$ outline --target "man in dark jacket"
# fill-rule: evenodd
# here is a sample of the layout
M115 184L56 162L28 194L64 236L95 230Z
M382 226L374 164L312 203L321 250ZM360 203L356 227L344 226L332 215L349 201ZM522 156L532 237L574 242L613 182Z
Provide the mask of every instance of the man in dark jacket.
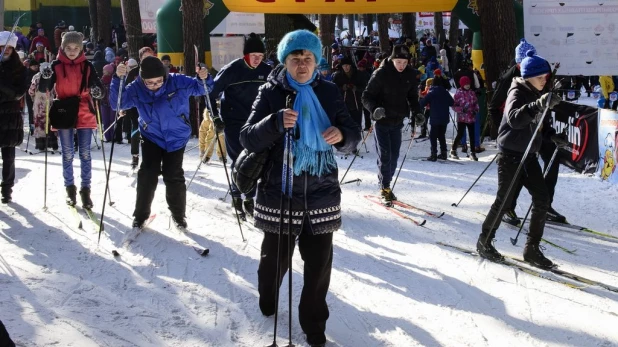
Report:
M345 104L353 120L357 123L360 129L362 123L362 111L363 107L361 99L363 90L364 90L367 82L362 79L362 75L353 67L353 63L351 59L345 56L340 63L342 69L334 74L332 82L334 83L339 87L344 99Z
M390 187L392 178L396 170L402 139L403 120L412 113L416 115L418 124L424 122L424 117L419 110L416 75L409 63L410 56L408 48L404 45L398 45L393 48L391 56L383 61L380 66L373 74L362 96L363 105L372 113L372 119L376 121L375 126L376 149L378 157L379 178L383 203L388 206L392 206L392 201L397 200Z
M214 87L210 94L211 104L216 106L216 99L220 94L221 104L220 118L218 109L213 106L213 120L217 132L221 131L225 122L224 130L227 153L231 159L231 167L233 171L236 159L244 149L239 140L240 130L249 117L253 103L258 93L258 89L265 81L272 69L264 61L265 46L258 36L252 33L245 42L243 51L244 57L234 60L219 71L214 80ZM255 190L245 195L245 201L242 200L241 193L232 181L231 188L232 204L244 220L245 212L253 216Z
M430 61L432 57L437 59L437 51L435 46L433 46L431 39L427 39L425 47L422 50L421 55L423 58L423 64L426 65Z
M529 56L521 62L521 77L515 78L509 91L497 141L499 152L496 161L498 165L498 190L496 198L482 226L482 230L477 243L477 251L482 257L494 261L501 261L504 257L493 247L492 242L503 215L510 207L512 192L506 195L512 180L520 181L528 190L532 197L532 213L529 226L529 232L524 252L524 260L535 266L546 268L552 267L553 263L543 255L539 247L543 234L549 202L549 195L543 179L543 174L536 155L540 148L543 137L550 138L558 144L567 141L555 134L548 117L543 120L543 134L534 133L546 107L552 108L560 103L560 99L556 94L547 93L540 95L547 82L547 76L551 71L547 61L529 51ZM522 158L530 141L532 144L528 158ZM522 160L524 160L519 178L514 176Z
M303 285L298 314L301 327L310 346L323 347L326 342L325 332L329 311L326 299L330 282L333 257L333 233L341 226L341 191L338 179L338 171L332 146L343 153L349 153L355 149L360 141L360 129L349 116L337 87L333 83L325 82L317 71L317 63L322 53L320 40L316 35L306 30L299 30L286 34L278 46L278 58L282 63L270 75L267 82L260 90L249 119L242 129L240 137L242 145L252 152L269 151L266 169L260 178L255 213L255 225L264 231L258 275L259 308L266 317L275 314L277 299L276 293L289 267L288 257L294 250L295 241L289 239L288 224L283 224L283 235L279 238L280 205L283 198L282 187L284 158L284 141L286 129L294 128L297 135L294 144L294 164L291 187L292 233L298 236L298 246L304 262ZM278 244L291 244L291 248L283 246L278 257ZM281 271L277 277L278 264Z

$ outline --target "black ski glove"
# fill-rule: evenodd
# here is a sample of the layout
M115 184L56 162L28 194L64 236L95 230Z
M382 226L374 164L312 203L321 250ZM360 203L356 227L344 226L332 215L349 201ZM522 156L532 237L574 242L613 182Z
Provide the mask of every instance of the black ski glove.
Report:
M569 143L567 135L564 133L561 133L553 135L550 138L559 149L565 149L569 147L570 143Z
M562 100L558 94L554 93L545 93L538 99L534 102L533 103L538 112L543 112L547 106L551 109L552 109L559 104Z
M371 116L371 119L375 121L378 121L386 117L386 112L384 108L383 107L379 107L375 109Z
M219 117L217 117L213 119L214 126L217 133L219 133L223 131L225 127L225 125L221 118Z

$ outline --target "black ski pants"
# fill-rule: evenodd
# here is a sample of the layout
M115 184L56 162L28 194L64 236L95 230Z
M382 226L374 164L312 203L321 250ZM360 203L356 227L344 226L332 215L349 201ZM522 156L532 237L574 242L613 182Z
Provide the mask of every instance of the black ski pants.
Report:
M515 184L521 183L525 186L532 197L532 208L529 228L528 243L539 244L543 235L547 211L549 207L549 197L545 182L544 182L541 168L536 155L533 154L525 161ZM498 166L498 190L496 198L482 226L482 235L493 235L498 228L503 216L510 208L513 197L513 189L507 198L506 193L521 161L522 157L503 153L497 154L496 162ZM500 205L505 202L503 210L499 210ZM495 218L496 224L490 229Z
M11 339L2 321L0 321L0 346L5 347L15 347L14 343Z
M429 136L430 140L431 154L436 156L437 152L437 144L439 140L440 150L441 154L447 154L446 135L447 125L431 125Z
M11 194L15 179L15 158L16 154L15 147L4 147L1 149L2 159L2 183L0 184L3 195L9 195Z
M555 187L557 183L559 173L559 169L560 161L558 156L557 156L544 179L547 189L549 196L549 203L550 207L553 202L555 191ZM544 169L542 170L546 171L554 151L557 148L553 142L543 142L539 153L544 163ZM523 187L520 181L514 188L514 197L512 201L511 208L514 211L517 205L517 200Z
M325 332L326 322L329 317L329 310L326 301L331 276L333 253L333 233L312 235L309 230L310 226L306 222L298 239L299 250L304 263L303 287L298 308L299 312L299 321L304 333L308 335L319 336ZM267 316L274 314L275 308L277 286L281 285L288 268L288 235L282 235L282 246L279 261L281 272L278 280L276 276L278 241L279 234L265 232L261 248L261 257L258 270L259 305L262 313ZM294 252L295 242L293 242L290 251Z
M390 188L392 178L396 171L402 140L402 133L403 123L392 125L376 123L374 129L376 151L378 154L377 164L379 169L378 176L381 188Z
M183 167L184 147L178 150L171 152L167 152L154 143L143 137L142 142L142 161L137 176L137 192L135 208L133 215L137 221L144 221L151 215L151 206L158 183L158 176L162 174L166 189L166 198L169 209L173 216L184 217L186 208L186 188Z
M242 126L226 126L224 129L225 139L225 143L227 154L231 159L230 170L234 170L235 161L244 149L239 139L240 135L240 131ZM231 184L231 190L230 195L234 198L241 198L241 193L236 185L232 179ZM253 199L257 193L255 187L252 191L244 195L248 199ZM215 142L215 146L219 146L218 142ZM221 144L222 146L225 144Z
M468 130L468 139L470 139L470 144L469 148L471 153L475 153L474 139L475 137L475 123L469 123L457 122L457 133L455 139L454 139L452 148L457 151L459 144L465 133L466 129Z
M138 121L139 113L138 115L137 109L133 108L134 109L127 110L127 114L130 118L131 126L131 135L130 139L131 149L131 155L139 155L139 147L141 140L141 134L139 130Z
M357 110L359 109L355 110L350 110L349 113L353 121L357 124L360 129L362 129L362 121L363 117L362 110Z

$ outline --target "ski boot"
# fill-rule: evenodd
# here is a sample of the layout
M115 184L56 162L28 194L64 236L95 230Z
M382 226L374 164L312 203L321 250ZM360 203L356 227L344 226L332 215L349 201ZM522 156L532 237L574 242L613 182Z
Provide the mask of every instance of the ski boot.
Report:
M134 219L132 224L132 228L136 228L141 229L143 228L144 220L142 220Z
M481 257L489 260L495 262L500 262L504 260L504 258L496 249L493 245L494 235L495 237L495 230L488 238L488 233L482 232L479 236L476 247L478 253Z
M566 218L555 210L554 208L550 206L547 212L547 221L550 221L560 223L567 223Z
M459 159L456 148L452 148L454 149L451 149L450 154L450 158L455 159Z
M447 153L446 151L442 151L440 155L437 156L437 159L442 160L447 160Z
M325 333L314 333L310 334L307 334L306 339L307 343L312 347L324 347L326 343L326 338L324 334Z
M9 187L2 187L1 194L1 198L0 202L4 204L8 204L8 203L12 202L12 189Z
M550 269L554 267L554 265L552 261L546 258L542 252L539 242L532 242L528 241L525 246L523 256L525 261L530 264L537 267L544 269Z
M514 210L510 210L504 214L502 218L502 221L508 224L515 226L519 226L520 222L521 224L521 219L519 218Z
M139 162L139 155L132 155L131 169L134 171L137 170Z
M233 212L235 213L237 212L241 220L245 221L246 219L246 215L244 210L243 209L243 202L242 198L238 197L232 197L232 204Z
M66 200L67 205L74 207L76 205L77 201L76 202L77 189L75 185L65 186L67 195Z
M427 159L427 161L435 162L437 161L437 157L436 153L432 153Z
M91 191L90 188L86 187L82 187L79 192L82 203L82 207L85 209L89 210L93 208L93 203L90 196Z
M177 229L184 232L188 226L186 219L184 216L176 216L172 215L172 221Z
M389 188L383 188L380 193L381 197L382 203L385 206L390 207L394 204L391 202L396 200L396 198L394 194L393 194L391 189Z
M35 149L40 151L44 151L45 149L45 138L36 138L35 141Z
M476 157L476 153L472 152L471 154L470 152L470 159L473 161L478 161L478 158Z
M253 198L246 198L243 202L243 206L246 213L253 217L254 213L254 202Z

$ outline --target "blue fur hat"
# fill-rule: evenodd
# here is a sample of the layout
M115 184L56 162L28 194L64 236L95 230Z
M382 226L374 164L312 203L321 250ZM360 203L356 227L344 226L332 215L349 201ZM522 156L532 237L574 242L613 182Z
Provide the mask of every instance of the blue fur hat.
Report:
M543 58L537 55L534 50L530 50L526 53L527 57L521 61L520 68L521 76L525 79L534 77L549 73L551 72L550 64Z
M527 42L525 38L520 39L520 43L516 46L515 51L515 59L516 63L520 64L525 57L526 59L526 53L530 50L536 50L534 46L531 44Z
M284 36L278 46L277 53L278 60L282 63L284 63L286 58L290 52L297 50L309 50L314 54L316 62L319 62L322 56L322 45L319 38L314 34L307 30L297 30L288 33Z

